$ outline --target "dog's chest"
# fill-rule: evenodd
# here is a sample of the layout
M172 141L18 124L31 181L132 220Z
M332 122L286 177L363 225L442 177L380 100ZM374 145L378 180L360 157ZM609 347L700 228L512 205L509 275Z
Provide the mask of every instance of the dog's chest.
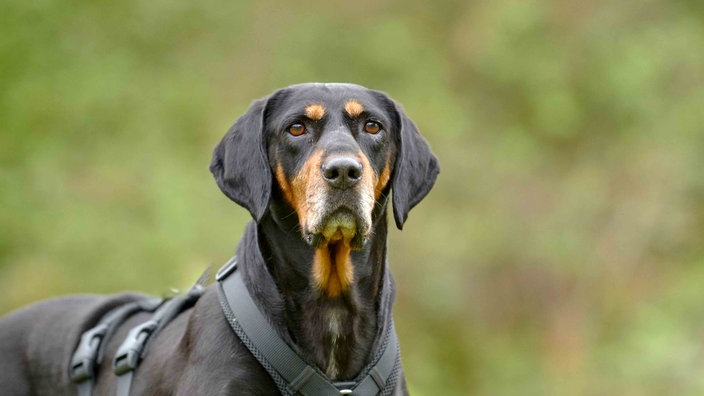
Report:
M301 336L306 346L304 349L313 352L312 357L317 365L331 380L349 376L351 371L358 370L356 359L351 358L350 351L359 351L363 344L359 328L359 322L360 318L350 312L350 308L343 305L317 303L309 311L302 328L303 332Z
M328 358L328 364L326 368L326 374L332 378L336 378L339 374L339 366L337 362L342 358L341 353L340 342L343 335L344 324L343 321L347 319L347 315L339 309L334 308L325 313L327 326L328 336L330 343Z

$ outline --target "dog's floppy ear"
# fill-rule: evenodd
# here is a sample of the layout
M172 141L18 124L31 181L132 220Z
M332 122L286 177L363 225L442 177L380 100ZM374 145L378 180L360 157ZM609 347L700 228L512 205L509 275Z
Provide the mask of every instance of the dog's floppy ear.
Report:
M440 170L437 158L433 155L427 142L420 134L416 126L399 105L395 103L395 110L398 116L398 136L397 140L398 150L392 182L393 201L393 209L395 221L398 228L402 229L403 225L407 218L409 211L427 195L433 186Z
M256 222L260 221L268 207L271 191L272 178L265 147L264 126L264 113L269 98L254 101L245 114L236 121L213 151L213 157L209 168L222 192L236 203L249 210Z

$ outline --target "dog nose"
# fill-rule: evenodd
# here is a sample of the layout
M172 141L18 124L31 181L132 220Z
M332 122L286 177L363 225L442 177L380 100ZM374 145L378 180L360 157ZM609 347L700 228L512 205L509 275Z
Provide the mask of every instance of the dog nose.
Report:
M353 186L362 179L363 167L361 163L355 159L350 157L335 157L323 163L322 168L323 178L333 187L343 189L349 188Z

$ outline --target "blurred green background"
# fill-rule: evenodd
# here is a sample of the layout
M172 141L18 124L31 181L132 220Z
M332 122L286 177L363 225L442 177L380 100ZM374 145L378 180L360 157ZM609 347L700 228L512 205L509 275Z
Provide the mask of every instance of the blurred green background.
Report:
M187 288L208 264L221 265L231 254L249 215L220 194L207 169L213 146L252 100L288 84L309 81L348 81L385 91L404 105L440 158L443 170L433 192L410 215L404 232L392 232L389 255L399 288L395 312L410 389L419 395L696 395L704 390L704 2L655 0L588 1L383 1L327 2L113 0L105 1L5 0L0 9L0 313L56 294L137 289L159 294L171 287Z

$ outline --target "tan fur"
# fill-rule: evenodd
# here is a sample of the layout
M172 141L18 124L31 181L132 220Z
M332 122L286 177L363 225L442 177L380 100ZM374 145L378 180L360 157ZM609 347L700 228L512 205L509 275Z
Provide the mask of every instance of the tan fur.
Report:
M350 117L356 117L360 115L364 110L364 106L352 98L351 100L347 101L344 108L347 113Z
M377 175L374 171L367 157L360 151L358 154L362 162L364 171L363 174L360 188L366 190L364 196L368 195L374 197L374 199L378 199L390 176L390 171L387 166L384 170L381 175Z
M305 109L305 116L312 120L319 120L323 118L325 114L325 107L319 104L314 104L307 106Z
M324 182L319 174L320 164L322 156L322 151L316 151L308 160L291 182L288 181L281 165L282 164L278 164L275 176L287 202L292 206L298 215L301 228L305 230L308 219L308 202L307 191L311 188L322 188Z
M296 206L293 202L295 202L290 184L289 184L282 166L279 162L277 167L275 176L279 186L281 189L287 202L292 205L295 210Z
M355 235L355 231L349 227L350 220L354 224L353 220L338 217L330 220L321 231L325 239L321 246L316 248L312 268L313 285L330 297L338 296L351 285L354 280L354 271L350 257L351 248L349 243ZM320 205L325 198L325 192L328 187L323 179L320 171L323 153L319 150L313 153L300 170L290 181L286 177L285 173L280 163L276 169L275 176L285 198L297 213L302 230L308 230L307 226L310 222L315 226L317 214L309 211ZM379 197L383 189L389 181L390 173L388 162L381 175L377 175L374 171L366 156L360 151L356 155L363 165L362 179L355 188L359 190L360 198L369 209L370 215L374 205L373 200ZM360 230L361 233L369 230Z
M391 172L390 163L390 154L386 162L381 174L379 176L377 181L375 185L375 196L374 194L376 200L380 199L382 192L388 183L390 179Z
M347 240L343 240L333 244L326 244L316 249L313 264L313 277L317 287L321 290L325 292L327 296L332 297L338 296L344 290L348 288L353 282L353 267L350 258L351 249Z

